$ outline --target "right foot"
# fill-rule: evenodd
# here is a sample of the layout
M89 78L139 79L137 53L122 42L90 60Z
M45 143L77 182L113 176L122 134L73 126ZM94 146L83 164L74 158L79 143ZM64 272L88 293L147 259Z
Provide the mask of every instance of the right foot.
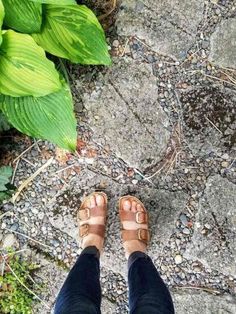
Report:
M149 242L148 219L147 212L143 204L137 198L130 196L125 196L120 199L119 208L120 219L122 224L122 232L123 244L125 251L125 255L127 260L131 254L136 251L146 252L148 242ZM140 212L142 214L136 214Z

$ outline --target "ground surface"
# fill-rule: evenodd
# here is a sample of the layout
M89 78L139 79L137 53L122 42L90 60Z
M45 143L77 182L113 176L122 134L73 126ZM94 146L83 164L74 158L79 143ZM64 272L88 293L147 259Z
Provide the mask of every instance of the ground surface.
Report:
M126 268L119 232L119 222L117 212L117 201L120 196L129 193L140 197L149 210L152 234L152 240L149 253L162 276L172 291L177 314L202 313L212 314L236 313L236 174L235 147L236 111L236 0L185 0L181 1L171 0L161 1L147 0L139 1L123 0L115 17L117 23L108 29L108 38L114 63L111 68L68 66L76 105L79 138L77 155L65 155L51 144L42 141L32 142L28 138L14 137L15 146L5 158L5 162L14 161L15 171L14 184L18 187L53 156L52 162L23 191L15 203L6 203L1 210L1 224L0 239L5 247L14 245L20 249L27 249L24 254L31 255L42 266L35 279L44 282L47 287L41 297L52 310L57 292L80 251L77 240L76 212L84 196L95 190L104 190L109 196L109 215L105 250L102 260L101 278L103 293L103 314L128 313L127 299ZM34 313L51 313L42 304L34 307Z

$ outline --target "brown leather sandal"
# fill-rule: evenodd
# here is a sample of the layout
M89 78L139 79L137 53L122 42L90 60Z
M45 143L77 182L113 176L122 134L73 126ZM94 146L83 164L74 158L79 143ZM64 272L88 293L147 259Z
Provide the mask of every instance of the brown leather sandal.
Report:
M94 192L85 198L80 207L77 216L78 222L85 221L86 221L91 217L104 217L104 225L98 224L91 224L87 223L80 225L79 230L79 235L82 239L89 234L94 234L99 236L103 238L105 234L105 227L107 211L107 196L105 193L101 192ZM97 195L96 194L103 196L103 197L105 201L105 214L103 206L96 206L92 208L85 207L85 203L87 199L93 195Z
M147 224L148 226L148 214L143 204L140 200L133 196L128 195L121 198L120 197L119 204L119 214L122 225L122 236L123 242L129 241L132 240L138 240L143 242L147 245L150 241L150 233L149 229L137 228L139 229L133 230L128 230L123 228L123 222L126 221L132 221L137 223L138 224ZM124 211L122 207L122 202L125 200L129 200L130 202L134 201L141 205L144 210L145 211L139 211L135 213L130 211Z

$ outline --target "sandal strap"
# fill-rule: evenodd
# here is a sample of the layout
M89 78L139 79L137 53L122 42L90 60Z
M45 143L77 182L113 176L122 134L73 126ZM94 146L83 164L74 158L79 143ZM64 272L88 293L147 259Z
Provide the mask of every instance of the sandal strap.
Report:
M83 208L78 211L78 218L80 221L87 220L91 217L96 217L100 216L104 217L104 207L100 206L95 206L97 207L89 208Z
M103 238L105 234L105 225L88 224L84 224L80 226L79 230L79 234L81 238L82 238L88 235L89 234L95 234Z
M139 211L135 213L130 211L121 210L120 213L120 217L122 222L125 221L134 221L139 224L147 224L148 222L148 216L147 212L143 211Z
M126 241L135 240L139 240L147 244L150 240L150 231L147 229L140 229L142 228L135 230L122 230L122 237L124 242Z

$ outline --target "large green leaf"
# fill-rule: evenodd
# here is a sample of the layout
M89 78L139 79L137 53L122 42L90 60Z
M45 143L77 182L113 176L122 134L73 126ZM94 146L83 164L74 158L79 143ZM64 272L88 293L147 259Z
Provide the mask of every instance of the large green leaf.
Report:
M3 32L3 41L0 47L0 93L16 97L32 95L33 96L44 96L53 92L57 91L61 88L61 84L58 73L55 68L54 64L46 58L44 50L36 44L30 35L16 33L15 31L10 30Z
M11 182L9 181L12 174L12 168L8 166L4 166L0 167L0 192L5 191L7 191L7 188L6 185Z
M12 28L20 32L25 33L30 33L39 32L41 28L42 20L42 5L39 3L34 3L27 0L2 0L5 9L5 13L4 24L10 28Z
M58 92L42 97L35 98L30 96L17 98L6 96L0 96L0 103L2 103L2 110L11 124L20 131L28 135L35 137L49 140L63 148L74 151L76 147L76 140L77 136L76 129L76 120L73 111L73 104L71 94L68 87L64 82L62 89Z
M4 17L5 11L4 13L4 8L2 2L2 0L0 0L0 45L1 47L2 40L2 36L1 29Z
M45 5L45 20L40 33L32 35L36 42L47 51L57 56L68 59L73 62L84 64L98 64L111 65L111 60L108 51L108 47L106 43L104 32L94 13L84 5L71 5L65 6L61 5Z
M30 0L30 1L38 3L49 4L65 5L76 4L76 1L74 0Z

